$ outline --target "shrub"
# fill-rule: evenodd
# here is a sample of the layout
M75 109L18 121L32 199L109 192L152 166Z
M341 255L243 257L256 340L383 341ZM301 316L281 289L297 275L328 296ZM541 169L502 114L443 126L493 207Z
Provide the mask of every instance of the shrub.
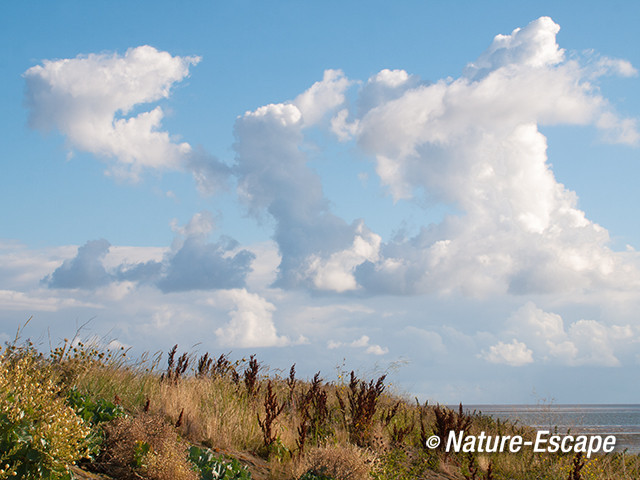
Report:
M68 406L60 395L60 388L56 383L56 377L49 364L44 361L31 345L21 347L9 346L0 356L0 463L3 467L0 471L0 479L15 477L25 479L62 479L71 478L67 467L89 453L85 439L91 430L79 416Z
M106 426L106 444L103 456L107 463L111 464L111 471L117 471L119 478L145 478L157 480L196 480L199 476L192 470L192 466L188 460L187 445L179 439L176 430L164 420L161 416L144 413L138 416L117 418Z
M354 445L349 445L343 446L333 445L331 446L313 448L305 455L297 467L298 472L302 469L303 475L295 477L307 480L327 480L331 479L348 480L369 480L371 468L375 461L375 457L368 451L360 448Z

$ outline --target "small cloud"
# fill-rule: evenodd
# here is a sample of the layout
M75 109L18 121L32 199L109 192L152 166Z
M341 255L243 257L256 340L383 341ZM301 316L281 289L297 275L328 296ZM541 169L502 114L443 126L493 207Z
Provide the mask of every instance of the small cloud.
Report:
M595 63L595 69L593 73L594 77L610 74L617 75L624 77L634 77L638 75L638 72L628 60L612 58L601 56Z
M491 363L502 364L513 366L522 366L533 362L533 352L523 343L513 339L511 343L507 344L500 342L496 345L490 347L488 352L483 351L481 357Z
M355 340L349 344L350 347L355 348L363 348L368 346L369 344L370 339L368 336L364 335L363 336L356 340Z
M389 349L376 344L370 344L370 338L366 335L362 335L360 338L348 343L333 340L329 340L327 344L327 348L331 350L343 347L347 347L357 349L364 349L367 354L379 355L383 355L388 353Z
M371 345L366 349L366 353L376 355L383 355L388 353L389 351L390 350L386 347L382 347L379 345Z

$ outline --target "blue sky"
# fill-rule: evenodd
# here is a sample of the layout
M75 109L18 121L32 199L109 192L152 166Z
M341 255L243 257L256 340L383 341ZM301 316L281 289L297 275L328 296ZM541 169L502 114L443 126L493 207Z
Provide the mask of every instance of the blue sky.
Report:
M638 35L640 8L631 2L242 2L60 2L5 2L0 9L2 103L0 273L0 338L11 339L19 325L33 316L25 334L45 343L73 335L78 325L91 321L80 335L133 346L136 351L168 350L173 344L214 352L255 353L274 368L288 368L294 360L304 376L321 369L330 381L339 365L371 375L388 370L398 392L451 403L636 402L639 391L631 379L639 365L640 233L636 220L640 101Z

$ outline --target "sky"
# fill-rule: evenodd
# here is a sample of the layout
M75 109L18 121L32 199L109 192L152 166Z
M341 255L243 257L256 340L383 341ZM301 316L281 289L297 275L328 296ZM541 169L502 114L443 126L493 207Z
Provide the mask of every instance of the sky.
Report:
M10 341L30 317L21 334L44 348L75 336L108 347L126 346L134 353L168 351L176 342L182 351L256 355L272 373L287 372L293 362L302 377L320 371L327 382L352 369L367 379L387 373L391 391L443 403L637 403L640 395L637 373L640 360L640 226L637 221L640 134L639 5L634 2L356 1L83 2L63 1L3 2L0 6L0 130L0 341Z

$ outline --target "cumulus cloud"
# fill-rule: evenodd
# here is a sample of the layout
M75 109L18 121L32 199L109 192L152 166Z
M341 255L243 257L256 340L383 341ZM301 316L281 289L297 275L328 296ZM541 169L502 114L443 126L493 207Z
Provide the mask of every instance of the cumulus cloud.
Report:
M308 259L307 275L312 281L315 287L321 290L329 290L339 292L343 292L357 289L357 284L354 274L355 268L365 261L374 262L378 260L381 237L367 229L362 221L356 224L354 241L351 247L331 254L326 259L313 254Z
M323 76L323 80L315 83L307 90L298 96L293 102L301 113L303 120L305 126L310 126L318 122L330 111L341 105L345 102L345 91L352 82L348 80L340 70L326 70Z
M70 288L93 289L103 286L109 283L113 280L113 276L106 271L103 265L102 261L108 252L110 247L110 243L104 239L88 241L84 246L78 248L77 254L73 259L65 260L51 275L44 278L43 282L47 284L50 288Z
M469 64L465 72L466 76L471 79L478 79L486 76L497 69L512 67L516 68L527 67L540 68L555 65L561 62L564 56L564 50L560 49L556 41L556 34L560 31L560 26L556 24L548 17L541 17L524 28L517 28L509 35L497 34L492 43L480 56L476 61Z
M478 59L468 65L462 77L427 84L403 70L382 70L362 85L352 108L347 105L344 92L352 83L334 69L290 103L270 104L247 113L236 121L236 172L240 195L255 216L267 211L276 221L275 239L281 255L277 286L303 285L310 288L340 292L363 290L373 293L418 294L428 292L460 292L474 296L508 293L517 294L592 291L599 288L628 289L640 286L638 263L625 253L610 251L608 231L589 220L577 206L577 196L556 180L548 162L546 139L539 129L539 125L591 125L601 130L607 140L633 144L640 140L635 120L619 117L592 82L604 74L634 75L634 68L622 60L605 59L568 60L555 40L560 27L545 16L507 35L498 35ZM353 137L364 152L375 159L377 173L395 201L423 199L425 205L444 204L456 212L436 225L425 226L413 237L398 235L386 244L360 220L350 225L332 213L319 177L308 166L304 149L306 129L334 111L329 128L343 141Z
M274 239L278 245L281 257L276 285L284 287L303 286L334 289L341 291L353 288L355 283L350 277L355 264L365 259L375 259L374 251L379 240L359 221L350 225L332 213L328 201L324 195L320 178L307 164L307 157L301 148L304 141L303 129L307 125L309 114L313 123L317 122L320 115L337 107L343 100L342 92L348 85L339 72L328 71L324 79L296 98L294 103L270 104L247 113L238 119L235 126L236 144L236 163L234 170L238 178L238 193L252 214L259 217L266 212L276 220ZM351 266L336 265L340 259L332 256L338 252ZM354 263L353 258L361 259Z
M206 193L220 185L229 172L226 166L210 155L205 155L185 142L175 142L169 133L160 129L164 113L160 106L135 114L131 113L134 109L169 97L172 86L188 76L190 66L197 64L201 58L173 56L149 46L128 49L123 55L113 54L97 54L81 55L71 59L47 60L23 73L26 80L26 103L30 111L29 126L44 131L57 130L65 136L70 148L91 153L110 160L109 173L118 177L136 179L144 169L184 169L192 171L200 189Z
M216 329L215 333L220 344L231 347L266 347L283 346L291 343L289 338L282 336L278 336L272 317L275 310L275 306L259 295L254 293L250 293L243 289L227 290L219 294L220 300L230 303L229 314L231 319L228 324L223 327Z
M511 343L498 342L498 344L491 346L488 352L483 352L482 357L491 363L504 364L512 366L522 366L533 362L532 351L523 343L513 339Z
M619 366L621 361L617 358L616 351L623 351L629 344L634 342L636 336L632 327L628 325L608 325L598 321L581 319L565 327L563 318L556 313L546 312L538 307L532 302L528 302L511 315L507 323L507 336L512 336L526 343L530 350L532 360L563 365L576 366L582 365Z
M210 243L198 237L188 237L181 248L168 259L164 276L156 283L163 292L194 290L206 290L226 288L239 288L244 286L246 275L251 271L251 263L256 256L247 250L241 250L234 254L237 243L224 238L215 243Z
M51 288L71 288L94 289L116 282L129 282L154 285L164 293L197 290L212 290L244 287L246 278L251 271L251 265L256 255L245 249L240 249L236 240L223 236L216 242L209 242L209 235L215 227L213 217L210 212L204 211L194 215L190 221L183 227L176 226L177 237L172 248L159 260L152 259L145 261L133 262L123 261L111 266L108 271L105 265L105 258L110 249L110 244L105 240L93 240L80 247L75 257L66 260L42 281Z
M255 257L250 251L238 248L237 242L229 237L221 237L216 243L209 242L209 236L216 225L210 211L196 213L184 227L173 226L178 235L171 250L165 256L162 262L152 261L119 267L119 278L153 283L165 293L181 291L226 289L244 287L247 274L251 271L251 264Z
M586 291L605 286L616 289L635 288L639 279L637 262L625 254L610 251L608 231L588 219L577 207L577 196L556 180L548 163L546 138L539 132L539 125L574 124L599 127L608 139L634 144L639 138L635 120L619 117L590 81L594 78L575 60L568 61L554 38L560 27L545 16L508 35L499 35L477 61L470 64L461 78L428 85L413 83L407 88L408 77L400 72L379 74L367 83L390 83L394 95L372 97L380 102L346 124L347 114L341 112L338 132L342 137L351 129L360 147L375 158L377 173L395 200L426 198L428 204L447 204L460 214L447 216L440 224L425 227L412 239L400 236L381 246L377 261L366 260L354 270L356 282L371 292L414 293L457 290L475 296L508 292L516 294ZM614 73L628 74L631 69L618 62L600 62L600 68L608 68Z

